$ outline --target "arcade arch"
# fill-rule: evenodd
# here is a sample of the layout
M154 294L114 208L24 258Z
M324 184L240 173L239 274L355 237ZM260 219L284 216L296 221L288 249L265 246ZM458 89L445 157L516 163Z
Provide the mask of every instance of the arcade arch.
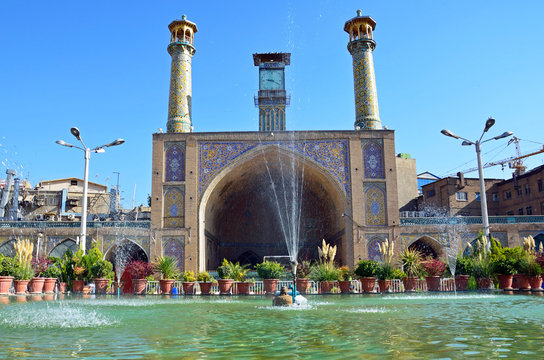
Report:
M427 258L430 257L435 259L440 258L445 258L445 253L442 245L435 239L429 236L423 236L418 239L408 246L410 250L416 250L420 252L423 258Z

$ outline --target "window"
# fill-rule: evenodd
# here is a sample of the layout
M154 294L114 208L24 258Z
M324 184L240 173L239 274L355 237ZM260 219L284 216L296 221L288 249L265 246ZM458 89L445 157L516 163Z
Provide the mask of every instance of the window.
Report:
M531 193L530 190L529 184L525 184L525 194L528 195Z
M519 208L518 211L518 215L524 215L524 211L523 208Z
M427 197L431 197L435 196L435 190L433 189L428 191L427 192Z
M518 198L519 197L522 197L522 194L523 192L521 187L517 187L516 189Z
M493 192L492 195L492 201L497 202L499 201L499 197L497 192Z
M527 206L526 209L526 215L532 215L532 208L531 206Z
M544 188L543 184L542 179L540 179L537 181L538 187L538 191L540 192L544 191Z
M544 215L544 202L541 202L540 207L540 211L541 215Z
M504 199L506 200L510 200L512 197L511 191L505 191L504 194Z
M71 186L76 186L78 185L78 181L76 180L71 180L70 183Z
M468 197L467 192L456 192L456 200L459 201L468 201Z
M475 195L476 201L481 201L480 194L480 192L476 192Z

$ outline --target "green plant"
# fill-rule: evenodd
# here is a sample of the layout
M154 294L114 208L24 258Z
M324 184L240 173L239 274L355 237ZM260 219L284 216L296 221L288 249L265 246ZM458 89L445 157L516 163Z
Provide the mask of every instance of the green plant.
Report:
M161 273L161 279L175 279L179 278L180 274L178 267L178 263L177 259L171 256L162 256L157 259L154 264L154 269Z
M114 278L113 267L112 263L106 260L97 260L92 266L91 271L91 275L93 279L96 278L105 278L111 280Z
M298 262L297 267L297 278L307 278L309 274L311 269L311 265L310 261L306 260L301 260L303 261Z
M27 238L22 240L18 240L14 245L16 253L17 262L18 266L15 272L15 278L18 280L30 280L34 275L34 271L31 262L32 254L34 246Z
M392 278L401 280L405 278L406 278L407 275L401 269L395 268L393 270L393 274Z
M202 282L210 282L212 279L209 273L205 271L203 272L198 273L197 277L197 281Z
M472 272L473 263L473 259L470 257L464 257L458 256L456 260L456 266L455 271L456 275L470 275Z
M11 276L15 277L17 270L18 266L17 259L15 258L5 256L2 254L0 254L0 276Z
M389 280L395 278L395 270L399 270L400 271L399 269L394 269L391 264L387 263L383 262L385 263L380 264L376 273L376 277L380 280Z
M341 293L341 289L340 288L335 286L336 287L332 287L330 292L334 294L339 294Z
M61 273L59 280L62 282L66 282L71 288L72 281L75 277L73 270L74 266L73 258L73 254L71 250L67 250L59 262Z
M196 280L195 275L193 271L185 271L183 274L183 281L186 282L194 282Z
M472 274L476 279L491 278L493 274L493 266L491 262L488 257L482 256L480 256L476 258L475 259L473 267Z
M246 268L250 265L245 264L240 266L239 262L235 262L237 263L230 263L233 281L243 281L245 280L245 276L249 270L249 269Z
M58 263L54 263L48 266L48 267L43 274L44 277L49 278L55 278L57 279L61 277L62 271L60 266Z
M224 259L221 265L217 268L217 272L220 279L232 279L232 269L228 260Z
M312 266L309 276L310 279L314 281L332 281L339 280L339 272L337 268L331 263L317 263Z
M284 267L277 262L273 261L266 261L266 260L261 263L257 264L255 268L260 279L264 280L265 279L279 279L284 271Z
M406 248L400 255L400 263L404 272L405 272L408 277L420 277L422 272L421 264L422 260L421 254L417 250Z
M150 281L155 281L155 276L154 278L153 274L147 276L146 275L145 280Z
M339 280L344 281L348 281L352 279L352 272L350 268L347 266L345 265L338 268L339 276Z
M525 264L524 266L523 273L528 276L538 276L542 274L543 270L542 268L536 260L535 256L531 256Z
M360 260L357 267L354 271L354 274L362 278L365 277L374 277L379 268L379 264L377 261L369 260Z

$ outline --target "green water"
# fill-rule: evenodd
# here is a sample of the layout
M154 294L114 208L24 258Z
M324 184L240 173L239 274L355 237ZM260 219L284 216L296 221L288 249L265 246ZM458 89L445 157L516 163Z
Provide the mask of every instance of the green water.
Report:
M235 358L327 358L340 359L363 358L367 359L466 358L493 358L534 359L543 357L542 346L544 339L544 297L531 295L512 295L467 293L460 295L352 295L308 296L308 305L301 308L273 308L269 297L193 297L165 298L156 296L115 298L111 297L90 298L70 297L60 300L16 302L12 296L9 303L0 305L0 358L87 358L102 359L111 358L134 359L193 358L212 359Z

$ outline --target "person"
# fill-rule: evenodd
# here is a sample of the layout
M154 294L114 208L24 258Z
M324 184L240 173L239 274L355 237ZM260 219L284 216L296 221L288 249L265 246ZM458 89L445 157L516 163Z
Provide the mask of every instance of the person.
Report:
M291 306L293 303L292 296L288 295L287 291L287 287L283 286L282 285L279 295L276 296L273 300L273 306Z

